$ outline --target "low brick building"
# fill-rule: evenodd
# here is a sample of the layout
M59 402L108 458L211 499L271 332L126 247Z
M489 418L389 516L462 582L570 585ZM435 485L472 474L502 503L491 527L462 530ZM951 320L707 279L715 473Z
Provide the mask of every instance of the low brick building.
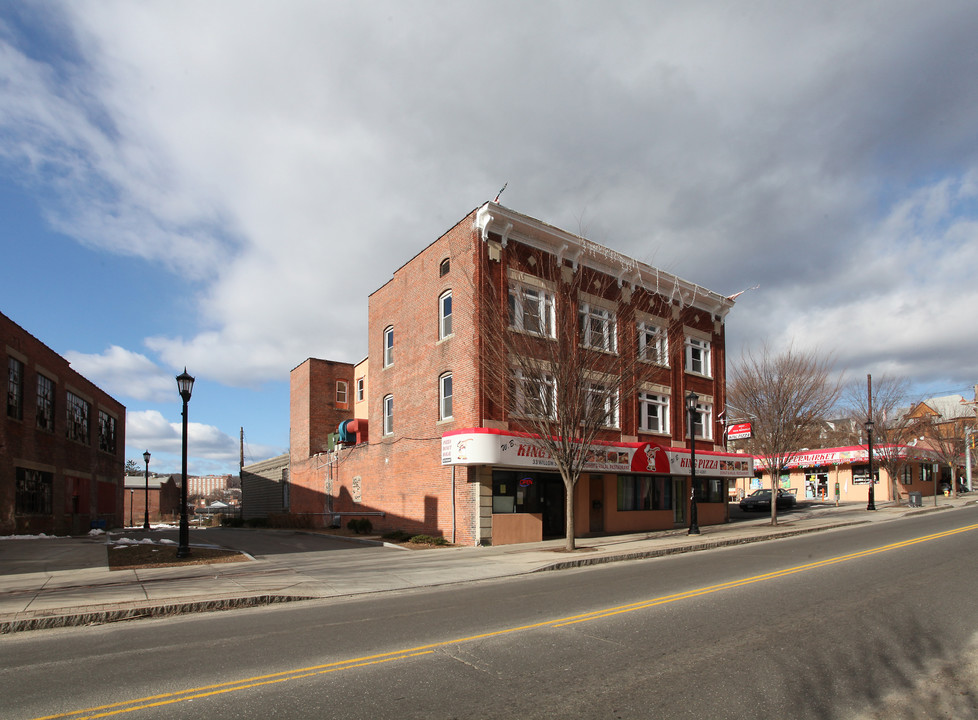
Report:
M147 499L150 525L162 522L171 522L179 515L180 499L179 476L165 475L150 475L147 482L145 474L131 475L125 475L124 484L125 523L129 526L142 527L146 515Z
M0 312L0 362L7 372L7 401L0 428L0 534L83 533L93 525L113 527L123 525L123 493L125 430L125 407L70 367L69 362Z
M648 359L648 381L609 408L609 420L587 452L590 459L574 491L575 534L667 529L686 523L690 491L690 456L685 398L691 390L700 396L694 415L700 524L727 522L727 482L753 473L751 457L723 452L721 414L725 404L725 317L734 304L731 299L492 202L471 213L392 274L393 278L369 297L368 358L355 365L310 358L291 372L290 511L310 515L317 523L342 522L349 516L368 516L375 529L439 535L459 544L523 542L565 534L564 486L552 463L527 435L526 409L516 410L514 393L548 393L525 376L515 385L505 380L488 345L503 332L524 333L547 343L557 331L550 319L559 303L567 303L581 323L582 342L600 339L609 355L639 354Z

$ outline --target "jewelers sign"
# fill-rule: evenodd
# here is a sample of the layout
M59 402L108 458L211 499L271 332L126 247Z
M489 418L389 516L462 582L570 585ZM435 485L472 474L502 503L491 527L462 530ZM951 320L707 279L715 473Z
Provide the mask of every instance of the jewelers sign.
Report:
M752 427L750 422L732 424L728 429L727 436L729 440L744 439L752 438Z
M514 434L496 430L479 429L456 431L442 437L442 465L488 465L547 470L557 470L556 464L549 454L532 436ZM652 443L610 443L591 446L588 450L584 468L586 472L641 473L690 475L690 455L688 450L668 448ZM697 472L706 476L740 478L753 476L753 460L751 456L740 454L697 452L696 457Z

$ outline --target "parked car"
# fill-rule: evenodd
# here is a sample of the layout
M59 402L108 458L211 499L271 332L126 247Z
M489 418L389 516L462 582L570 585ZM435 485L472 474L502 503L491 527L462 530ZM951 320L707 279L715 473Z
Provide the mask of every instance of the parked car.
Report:
M740 501L739 505L741 509L745 511L758 510L770 510L771 504L771 490L767 489L758 489L753 492ZM796 504L796 495L779 488L776 501L778 510L784 510L793 509Z

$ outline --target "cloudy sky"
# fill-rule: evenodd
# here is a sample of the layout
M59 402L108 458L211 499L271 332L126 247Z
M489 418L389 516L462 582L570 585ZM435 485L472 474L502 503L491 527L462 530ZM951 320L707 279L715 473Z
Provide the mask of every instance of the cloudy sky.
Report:
M206 0L41 2L0 4L0 309L127 406L127 459L153 452L152 470L178 471L180 407L174 376L185 367L198 378L190 408L191 473L236 472L239 428L244 427L248 462L285 452L288 442L288 373L309 356L356 362L366 356L366 297L416 252L508 183L500 202L727 295L749 288L728 317L728 355L764 343L819 349L851 375L907 375L921 394L970 393L978 375L978 5L972 0L515 2L370 2Z

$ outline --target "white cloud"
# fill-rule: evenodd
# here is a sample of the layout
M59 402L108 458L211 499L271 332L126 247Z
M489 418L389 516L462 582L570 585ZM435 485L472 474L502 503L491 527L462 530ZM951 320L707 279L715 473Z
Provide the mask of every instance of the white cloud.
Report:
M48 210L62 231L111 252L135 254L196 278L196 321L183 337L152 332L145 345L165 365L238 386L280 378L309 355L357 362L366 352L366 298L409 258L509 180L503 203L658 265L719 292L732 293L760 282L729 315L730 358L744 345L775 336L832 349L850 369L884 365L915 375L964 381L973 373L974 339L963 329L960 308L975 301L963 268L974 268L978 109L977 7L967 0L892 1L882 15L876 2L570 4L506 2L411 3L99 2L51 5L74 34L74 57L45 64L0 43L0 126L15 139L0 150L7 163L60 194ZM172 380L143 355L113 347L102 355L75 359L133 398L172 396Z
M158 410L127 412L126 433L127 456L134 458L142 453L141 447L151 451L151 469L160 472L180 472L182 459L182 422L169 422ZM206 474L219 471L208 468L236 466L239 455L238 441L216 427L211 425L188 422L188 455L193 457L194 467L189 469L190 474Z
M144 355L113 345L101 354L86 354L73 351L66 352L64 356L75 370L116 398L132 398L136 400L162 402L172 401L177 392L175 378L171 373L163 371L152 361Z

